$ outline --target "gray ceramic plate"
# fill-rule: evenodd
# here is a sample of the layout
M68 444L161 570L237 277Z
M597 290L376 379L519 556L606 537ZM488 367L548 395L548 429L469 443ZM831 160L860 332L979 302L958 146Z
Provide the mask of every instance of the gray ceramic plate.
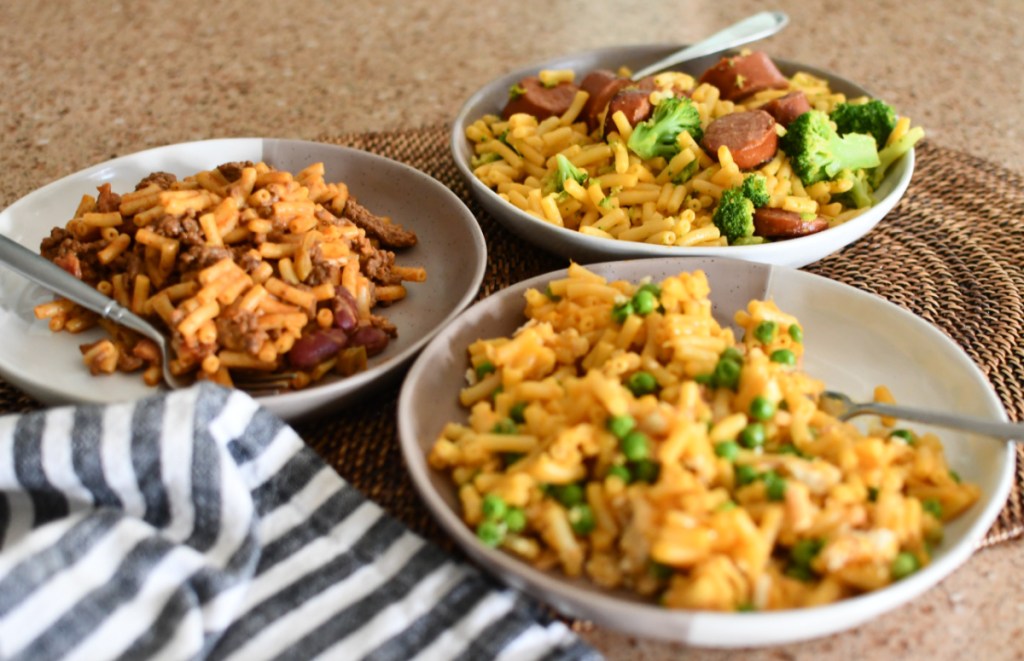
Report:
M622 65L636 70L682 47L677 44L612 47L553 59L505 75L489 83L471 96L461 108L453 123L450 144L457 167L481 205L509 230L542 248L579 262L585 262L632 257L680 256L727 257L749 261L799 267L819 260L864 236L892 209L904 193L910 181L914 166L913 150L893 166L876 192L877 204L849 222L816 234L791 240L748 246L708 247L670 247L595 237L544 222L522 211L504 200L475 177L469 164L472 153L471 145L464 135L466 127L487 113L497 114L505 104L509 87L525 76L534 74L541 69L573 69L581 79L585 73L598 68L617 69ZM833 89L852 97L870 95L863 87L826 71L778 58L772 58L786 76L803 71L829 80ZM676 69L698 75L716 62L722 55L714 55L679 65Z
M118 158L75 173L29 194L0 213L0 232L35 250L52 227L65 224L85 192L94 194L98 185L109 181L115 193L129 190L148 173L161 170L184 176L231 161L261 161L294 172L314 162L324 162L328 181L344 181L364 206L418 233L419 244L397 254L399 264L426 267L427 282L408 284L408 298L381 312L396 324L399 334L383 353L369 360L369 370L345 379L330 379L301 391L257 398L269 409L289 420L340 408L401 376L402 370L432 336L475 298L487 263L485 240L473 215L451 191L431 177L405 165L363 151L315 142L254 138L242 138L194 142L162 147ZM0 376L45 403L122 401L154 393L137 374L91 377L83 364L77 345L103 336L98 330L83 336L50 333L45 322L35 320L32 307L51 298L49 292L0 267L0 331L6 339L0 345Z
M446 476L428 467L425 457L446 422L468 419L456 400L469 366L466 349L476 339L510 335L523 321L524 293L529 286L542 290L549 280L564 276L564 271L534 278L498 292L465 311L426 347L407 375L398 403L398 427L403 453L416 488L443 527L472 558L510 584L529 592L567 614L640 636L673 640L697 646L738 647L792 642L852 628L923 593L967 559L998 514L1013 484L1015 452L1012 444L938 429L951 466L981 489L980 501L946 528L944 539L928 567L882 590L822 607L759 613L721 613L665 610L625 592L605 591L581 580L570 580L557 572L541 572L505 553L484 546L462 521L455 488ZM901 403L1006 420L1000 400L972 360L946 336L926 322L887 301L833 281L794 269L723 259L665 258L596 264L588 268L605 277L636 282L648 274L656 280L687 270L704 269L711 285L714 315L724 325L753 297L774 299L781 309L798 317L805 332L805 371L856 398L870 398L875 384L887 384Z

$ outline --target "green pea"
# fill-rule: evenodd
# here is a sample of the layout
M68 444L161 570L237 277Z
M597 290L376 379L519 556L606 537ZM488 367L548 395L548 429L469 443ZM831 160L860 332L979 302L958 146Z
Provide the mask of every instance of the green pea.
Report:
M607 471L606 476L613 476L617 477L627 484L631 482L633 477L628 467L621 465L611 465Z
M737 612L756 612L757 608L753 603L748 601L740 604L736 607Z
M615 322L619 324L624 323L629 316L634 312L633 306L631 301L626 301L626 302L615 305L612 310L612 317Z
M693 378L695 382L701 385L713 385L714 380L713 373L697 375Z
M517 533L521 532L525 529L527 521L525 512L522 508L516 507L509 507L506 513L504 521L509 532Z
M923 510L933 515L937 519L941 520L943 517L943 508L941 502L936 499L925 499L922 503Z
M815 576L813 571L809 567L792 564L786 567L785 574L790 577L801 581L808 582L814 579Z
M661 288L657 283L649 282L644 284L639 287L638 291L647 291L660 298L661 292Z
M482 503L482 512L486 520L500 521L505 517L508 510L508 506L504 500L497 494L490 493L484 496Z
M879 491L878 487L870 486L867 490L868 498L869 502L877 502L878 494L879 496Z
M789 326L788 332L790 336L793 341L798 343L802 343L803 339L803 333L801 327L795 324Z
M620 444L620 448L627 459L631 461L638 461L647 458L649 452L647 436L642 432L638 430L632 430L621 439Z
M766 421L771 419L775 414L775 406L773 402L767 398L762 396L757 396L752 401L750 405L750 415L755 419L761 421Z
M796 363L796 356L790 349L776 349L770 356L770 361L789 366L794 366Z
M715 444L714 449L716 456L724 458L730 461L734 461L737 457L739 455L740 449L739 445L733 441L724 441Z
M593 531L596 524L594 516L590 506L584 503L580 503L571 507L568 512L568 517L570 524L575 532L580 535L586 535Z
M716 365L712 378L716 387L727 388L735 390L738 385L741 371L741 364L732 360L720 359Z
M581 485L574 483L560 485L555 485L552 489L552 494L563 506L570 507L584 501L584 491Z
M743 354L735 347L729 347L724 350L720 356L720 360L730 360L741 364L743 360Z
M634 419L628 414L613 416L608 418L606 424L607 429L618 439L622 439L635 428L636 424Z
M549 284L545 289L545 296L555 303L561 300L561 296L559 296L553 293Z
M905 551L899 553L893 561L891 567L891 575L894 580L899 580L906 577L915 572L920 568L920 563L917 557L912 553Z
M492 401L496 399L503 391L503 386L499 386L493 390L490 395L490 397Z
M506 532L506 526L502 523L490 520L485 520L478 525L476 531L477 537L486 545L492 547L498 547L504 540Z
M645 371L637 371L627 378L626 386L636 398L647 394L651 394L657 391L658 387L657 381L653 375Z
M645 316L653 312L657 309L659 302L655 294L649 290L641 288L634 295L631 302L635 313L642 316Z
M916 437L912 431L904 429L897 429L890 432L890 437L895 438L912 446L916 444Z
M954 470L949 470L949 475L953 480L956 483L961 483L961 476Z
M509 409L509 417L516 423L520 424L525 422L524 413L527 403L525 402L517 402Z
M753 448L762 447L765 442L766 434L765 429L763 424L755 422L747 425L739 434L739 442L746 448Z
M794 455L803 458L808 458L809 455L802 451L793 444L791 443L787 443L780 446L777 451L780 454Z
M495 365L489 360L484 360L475 366L475 372L478 379L481 379L487 375L496 371Z
M497 422L492 429L492 433L499 434L516 434L518 430L514 421L508 418L504 418Z
M766 320L759 323L754 330L754 337L763 344L767 344L771 342L776 333L777 325L775 322Z
M656 482L660 473L660 463L648 459L644 459L633 463L633 472L637 480L642 482L651 483Z
M773 471L768 471L762 477L765 482L767 497L772 501L780 501L784 499L787 486L786 480Z
M737 465L734 470L735 474L735 480L737 485L741 486L749 484L755 481L758 475L756 469L752 466L744 464L745 465Z

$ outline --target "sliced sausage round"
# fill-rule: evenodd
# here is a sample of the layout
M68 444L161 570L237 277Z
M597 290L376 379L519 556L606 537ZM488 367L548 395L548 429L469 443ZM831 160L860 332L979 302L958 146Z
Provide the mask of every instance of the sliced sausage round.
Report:
M798 213L782 209L765 207L754 210L754 226L756 235L772 239L781 239L792 238L809 235L827 229L829 225L827 220L819 216L806 220Z
M787 126L798 117L811 109L810 103L803 91L797 90L764 104L761 108L773 116L776 121L783 126Z
M702 74L698 82L711 84L720 90L722 99L736 101L766 89L782 89L788 87L788 80L779 70L765 52L756 51L744 56L725 57Z
M518 84L519 89L507 103L502 112L502 116L505 120L517 113L526 113L537 117L542 120L552 116L561 115L569 109L579 88L576 84L565 81L551 87L545 86L537 76L523 78Z
M588 124L588 130L592 131L600 125L601 118L611 99L619 91L631 83L630 79L621 77L609 70L599 69L588 74L580 84L580 88L590 95L581 114Z
M717 158L718 149L723 145L728 147L734 161L740 169L750 169L758 166L773 158L778 148L778 137L773 116L759 109L750 111L729 114L721 116L710 123L701 142L702 146L713 158Z
M612 98L608 105L608 109L605 117L604 130L605 135L618 130L617 126L612 118L615 112L622 111L631 126L636 126L639 122L644 121L651 116L653 109L650 99L650 92L642 89L628 88L620 91Z

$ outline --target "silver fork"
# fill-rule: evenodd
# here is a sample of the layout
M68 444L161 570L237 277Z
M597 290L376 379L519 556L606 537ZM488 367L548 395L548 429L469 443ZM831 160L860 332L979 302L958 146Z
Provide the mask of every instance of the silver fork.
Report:
M169 387L179 389L191 386L194 380L173 374L169 368L170 354L167 338L154 326L111 298L101 293L43 257L5 236L0 235L0 262L26 278L120 325L135 331L155 342L160 349L163 378Z
M821 403L822 409L842 420L846 420L856 416L870 414L891 417L943 427L973 432L1006 440L1024 442L1024 424L995 421L979 417L947 413L877 402L854 402L845 394L834 391L826 391L822 394Z

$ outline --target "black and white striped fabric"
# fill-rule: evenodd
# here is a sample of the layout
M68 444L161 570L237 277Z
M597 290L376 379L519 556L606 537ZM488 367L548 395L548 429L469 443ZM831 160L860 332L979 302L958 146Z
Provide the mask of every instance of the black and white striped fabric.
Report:
M586 659L599 657L560 622L541 619L533 602L496 585L470 566L452 560L363 497L304 445L293 430L245 394L208 385L118 405L65 407L0 419L0 659L262 659L266 658L395 659Z

